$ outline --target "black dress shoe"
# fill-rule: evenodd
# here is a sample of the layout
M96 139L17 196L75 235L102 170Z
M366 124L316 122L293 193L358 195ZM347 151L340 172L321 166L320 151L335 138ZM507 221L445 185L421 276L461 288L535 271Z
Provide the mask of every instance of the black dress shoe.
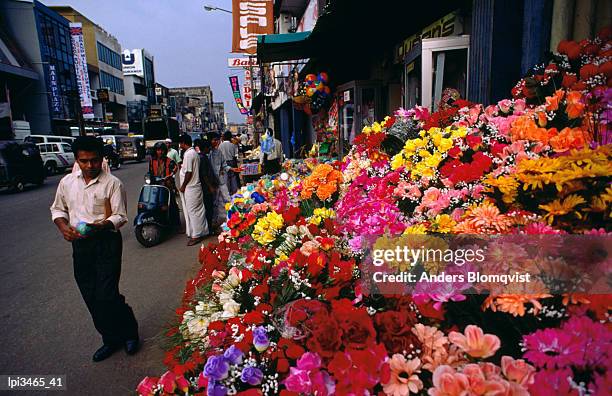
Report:
M128 340L126 341L124 346L125 350L128 355L133 355L138 351L139 347L139 343L138 339L133 339L135 340Z
M115 345L104 345L101 347L94 353L93 357L93 361L95 362L99 362L104 360L111 356L111 355L119 349L119 346Z

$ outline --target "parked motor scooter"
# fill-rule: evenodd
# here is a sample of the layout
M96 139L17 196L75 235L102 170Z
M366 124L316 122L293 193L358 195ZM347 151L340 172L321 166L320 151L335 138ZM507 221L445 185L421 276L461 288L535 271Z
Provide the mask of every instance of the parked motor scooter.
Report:
M145 183L142 188L139 199L137 216L134 220L135 232L135 236L139 243L145 247L151 247L159 244L166 233L174 228L171 219L170 209L171 205L171 194L165 182L167 178L161 178L153 176L148 173L145 176Z

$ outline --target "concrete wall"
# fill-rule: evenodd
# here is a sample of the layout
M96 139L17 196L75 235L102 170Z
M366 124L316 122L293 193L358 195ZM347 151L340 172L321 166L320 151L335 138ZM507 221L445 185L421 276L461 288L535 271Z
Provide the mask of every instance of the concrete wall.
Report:
M52 134L48 94L48 89L46 84L45 73L46 64L42 64L41 51L35 19L33 3L14 0L0 1L0 12L3 16L4 26L7 32L22 50L35 71L39 76L39 80L30 85L24 92L12 92L13 100L23 101L27 103L25 114L26 119L30 124L32 134Z

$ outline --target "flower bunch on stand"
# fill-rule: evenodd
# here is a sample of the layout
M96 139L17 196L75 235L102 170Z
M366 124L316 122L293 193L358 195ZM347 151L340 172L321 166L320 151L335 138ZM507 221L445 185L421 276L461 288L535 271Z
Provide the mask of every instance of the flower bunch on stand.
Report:
M611 231L611 147L599 138L608 125L609 96L600 86L610 58L609 33L603 32L595 40L560 45L561 57L518 84L513 97L487 107L459 100L434 113L422 108L403 110L365 128L342 163L324 163L314 160L285 162L283 174L242 187L228 206L228 219L217 243L201 247L199 273L187 283L174 325L168 332L167 372L160 377L145 377L136 390L143 395L384 395L403 396L427 394L433 396L492 395L603 395L609 393L612 334L610 328L611 294L588 294L592 290L606 290L609 273L606 239ZM451 249L460 245L486 247L485 265L477 269L484 275L528 271L533 277L528 290L514 284L500 286L490 279L480 282L437 282L418 286L403 294L371 288L367 281L368 248L391 250L397 245L393 238L410 241L417 248ZM439 261L421 260L411 265L388 262L389 268L414 274L443 275L446 268ZM474 260L466 260L460 269L445 275L459 275L475 269Z

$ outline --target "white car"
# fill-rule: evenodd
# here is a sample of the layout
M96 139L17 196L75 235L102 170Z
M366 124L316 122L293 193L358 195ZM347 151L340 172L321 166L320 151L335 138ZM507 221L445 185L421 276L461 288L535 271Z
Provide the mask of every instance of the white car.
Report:
M43 161L44 167L48 175L52 175L59 172L63 172L67 169L69 170L73 167L75 160L71 145L67 143L40 143L37 144Z

